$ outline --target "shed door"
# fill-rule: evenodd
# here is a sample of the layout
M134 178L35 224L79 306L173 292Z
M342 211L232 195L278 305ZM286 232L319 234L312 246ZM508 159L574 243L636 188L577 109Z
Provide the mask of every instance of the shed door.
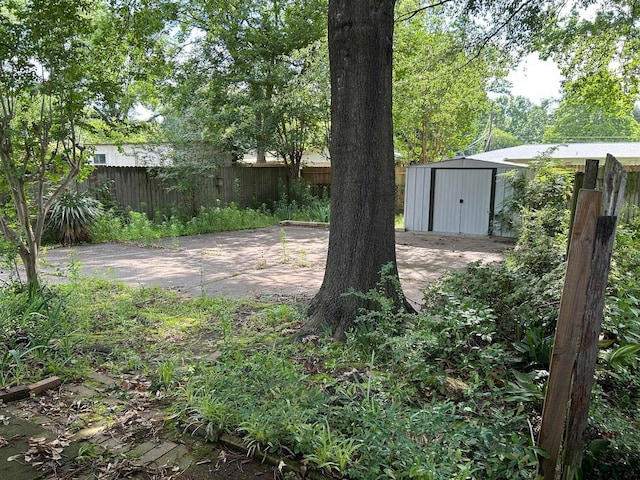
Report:
M438 232L484 235L488 235L491 203L492 169L436 169L435 174L435 184L433 200L433 231Z

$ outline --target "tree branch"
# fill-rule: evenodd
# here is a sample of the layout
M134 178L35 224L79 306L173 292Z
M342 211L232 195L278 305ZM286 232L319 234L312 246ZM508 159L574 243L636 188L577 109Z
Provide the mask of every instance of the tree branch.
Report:
M474 55L461 66L460 69L463 69L467 66L473 61L478 59L491 40L497 36L515 17L519 13L528 5L534 1L532 0L526 0L516 9L501 23L491 32L483 38L481 42Z
M0 230L5 237L13 244L20 249L26 250L26 247L20 236L11 228L7 222L6 218L4 216L0 216Z
M437 2L414 10L400 15L400 16L393 21L396 23L406 21L414 17L418 14L426 10L440 6L451 2L455 0L441 0Z
M479 58L492 39L499 35L503 30L515 17L519 13L528 5L532 3L535 0L526 0L502 22L488 34L483 37L472 56L459 66L452 66L449 72L454 72L463 70Z

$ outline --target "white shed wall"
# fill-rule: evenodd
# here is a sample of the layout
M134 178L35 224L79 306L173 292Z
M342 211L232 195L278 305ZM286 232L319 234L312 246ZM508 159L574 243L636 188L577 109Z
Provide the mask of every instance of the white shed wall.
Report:
M405 229L415 231L428 231L429 221L429 203L431 183L431 168L424 168L412 167L406 169L405 188L404 217Z
M470 177L464 181L464 189L476 189L463 195L471 202L482 202L477 208L484 208L491 200L489 192L489 199L485 199L487 188L484 184L482 178L486 180L488 171L496 171L493 203L493 213L497 214L501 210L505 200L511 196L511 188L500 175L519 166L468 159L455 159L449 161L408 167L406 171L404 217L404 226L406 230L427 232L432 231L438 231L434 227L438 227L441 233L449 233L456 234L460 233L460 228L453 225L454 221L449 226L442 228L446 224L433 217L433 225L430 231L429 220L430 214L436 214L435 205L430 205L433 185L431 185L433 169L468 169ZM478 225L466 226L467 232L477 233L481 231L486 235L488 221L478 213ZM493 236L513 237L514 233L494 224ZM441 175L441 180L448 181L446 175ZM438 172L436 171L435 178L438 183ZM479 172L475 177L472 172ZM438 186L434 192L438 192ZM444 215L448 215L445 210Z

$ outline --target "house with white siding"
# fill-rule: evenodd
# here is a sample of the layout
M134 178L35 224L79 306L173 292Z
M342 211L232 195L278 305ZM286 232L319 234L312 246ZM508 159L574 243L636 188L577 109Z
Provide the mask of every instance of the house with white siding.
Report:
M99 166L128 167L138 167L157 166L171 164L167 156L170 150L169 145L143 143L135 144L126 144L118 145L116 144L92 144L94 151L91 164Z

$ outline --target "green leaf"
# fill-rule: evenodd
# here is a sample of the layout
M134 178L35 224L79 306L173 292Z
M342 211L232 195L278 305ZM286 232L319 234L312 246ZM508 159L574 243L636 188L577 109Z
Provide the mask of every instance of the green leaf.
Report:
M630 363L637 359L637 354L640 350L640 344L626 344L612 351L608 358L608 364L613 367L622 365Z

